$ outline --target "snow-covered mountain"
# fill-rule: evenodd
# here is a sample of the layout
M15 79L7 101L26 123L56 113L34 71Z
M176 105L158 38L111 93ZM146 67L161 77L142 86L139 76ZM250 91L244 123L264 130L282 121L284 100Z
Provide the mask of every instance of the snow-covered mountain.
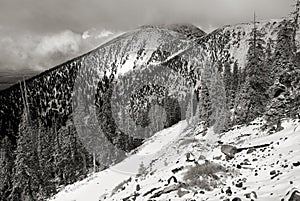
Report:
M57 201L114 200L163 200L252 200L272 201L277 200L289 200L287 193L300 185L300 161L299 152L300 148L299 139L300 135L299 120L286 120L283 125L284 129L272 135L260 129L264 122L259 118L248 126L236 126L230 131L222 134L218 141L213 141L210 134L203 136L201 125L196 128L188 127L185 120L172 127L159 132L154 135L125 160L101 172L91 175L84 180L71 185L64 188L50 200ZM246 149L235 155L233 159L227 160L225 156L221 151L221 146L220 142L240 148L251 147L258 145L267 145L267 147ZM216 184L208 181L207 186L212 189L206 189L194 185L186 178L188 174L196 179L206 181L210 177L218 182ZM201 172L205 167L210 168L209 164L218 164L225 167L218 172L207 176L205 171L210 172L206 169ZM199 167L199 172L189 172L193 168Z
M71 174L65 174L52 163L47 166L53 167L53 172L49 177L49 181L57 181L54 186L69 184L86 176L92 166L97 165L100 170L104 169L125 159L128 153L140 146L155 133L169 127L173 136L182 135L193 132L180 132L188 109L188 101L193 91L197 91L202 70L208 67L214 68L217 63L233 63L237 61L240 68L244 68L251 35L252 24L242 24L224 27L207 34L193 25L181 24L179 25L144 26L121 35L91 51L0 92L0 111L1 149L5 156L2 165L10 170L14 163L13 151L20 147L20 131L26 118L30 123L30 129L23 129L33 131L28 136L34 135L39 136L40 141L33 140L35 147L50 147L55 154L49 161L65 165L63 169L68 169L66 165L76 161L79 168ZM266 22L258 22L258 29L264 34L263 38L273 51L276 38L282 24L282 20L273 20ZM10 189L11 181L14 174L3 171L1 177L6 184L5 189ZM154 167L158 170L159 164L153 163ZM177 128L170 127L180 122ZM57 159L61 157L63 162L59 163ZM159 142L156 146L163 148ZM32 152L43 152L39 149ZM42 143L43 137L47 145ZM157 108L150 108L156 104ZM50 136L52 141L46 139ZM165 163L172 164L169 160ZM69 150L64 153L63 149ZM157 152L162 153L158 148Z
M199 38L200 43L206 44L205 48L214 60L221 61L230 61L232 62L237 61L240 67L243 68L245 65L247 52L249 47L249 43L252 39L251 32L254 26L253 23L243 23L239 24L233 25L228 25L218 29L210 33L206 36L200 39ZM266 47L269 43L272 50L274 50L276 43L277 36L280 29L283 25L284 19L277 20L273 20L263 21L257 21L256 26L257 30L261 32L263 36L262 38L265 42ZM300 50L300 32L298 31L296 36L297 40L297 49Z

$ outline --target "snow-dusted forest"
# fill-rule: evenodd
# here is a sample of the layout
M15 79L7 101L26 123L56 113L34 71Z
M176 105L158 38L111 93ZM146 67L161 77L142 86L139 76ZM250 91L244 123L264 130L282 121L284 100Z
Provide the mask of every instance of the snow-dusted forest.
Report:
M256 20L255 13L253 22L222 26L209 33L192 24L145 25L119 35L89 52L0 91L0 200L24 201L45 200L70 201L127 200L264 200L300 200L300 126L300 38L299 21L300 1L297 0L289 16L279 19Z

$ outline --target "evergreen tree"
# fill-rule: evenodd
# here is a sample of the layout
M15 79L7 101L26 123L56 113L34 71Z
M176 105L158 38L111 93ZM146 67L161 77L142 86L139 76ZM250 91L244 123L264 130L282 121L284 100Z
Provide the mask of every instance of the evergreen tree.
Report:
M249 48L247 56L247 61L245 69L246 76L246 80L238 96L235 109L235 117L236 123L247 123L253 120L257 117L263 114L265 107L268 102L268 96L267 91L269 87L269 84L266 78L268 74L265 67L265 55L264 44L265 42L262 38L262 34L257 29L255 25L252 31L252 39L249 44Z
M288 103L287 96L287 90L285 86L278 82L276 82L270 89L271 97L274 97L268 106L267 106L265 114L265 118L268 126L271 126L276 124L276 131L280 131L282 129L281 124L281 119L285 117L286 104Z
M226 62L224 66L224 72L223 76L225 92L226 94L226 102L227 104L231 104L232 85L232 79L231 66L229 62Z
M293 51L296 52L296 35L297 31L299 28L299 24L300 8L300 0L294 0L296 1L295 6L295 10L291 13L293 18L293 23L292 21L293 25Z
M200 95L198 104L199 116L199 120L204 122L205 129L206 127L207 129L210 125L210 117L212 112L211 99L209 94L209 90L205 82L202 82L201 87Z
M1 148L0 173L0 190L1 188L0 195L0 199L1 201L5 201L7 199L11 192L12 186L12 178L13 160L13 146L11 142L7 136L6 136L2 139L1 144Z
M192 116L191 117L192 111L192 109L190 101L188 103L186 114L186 120L188 125L190 125L191 121L190 123Z
M266 61L265 65L266 73L271 74L272 70L273 62L273 54L272 50L274 41L270 38L269 38L266 48ZM273 81L270 76L268 76L267 75L266 80L268 83L270 87L273 83Z
M234 106L234 104L236 97L236 95L240 89L240 75L239 70L238 63L236 60L233 67L232 82L232 89L231 100L231 104L229 106L231 110Z
M266 120L268 125L272 125L277 124L277 130L280 130L281 126L281 122L282 118L287 117L294 118L298 116L300 111L299 106L300 104L299 87L296 86L299 84L299 77L300 73L297 67L296 62L295 35L296 31L298 27L299 7L300 5L298 0L296 6L296 11L294 14L294 20L284 20L282 23L282 27L278 33L277 42L273 58L272 75L275 81L271 88L271 95L272 101L268 106L265 115Z
M233 67L232 83L232 88L235 93L239 88L240 81L239 78L239 70L238 63L236 60Z
M221 74L217 72L213 73L211 79L211 84L209 87L209 93L211 102L211 106L212 110L210 117L210 126L214 126L213 127L215 133L219 133L223 131L227 126L225 124L225 120L224 116L227 112L226 109L228 109L226 99L226 93L224 83Z
M39 145L40 149L38 153L38 157L39 161L36 162L40 164L41 169L40 174L43 181L41 192L42 193L44 197L48 197L56 192L56 187L54 182L55 176L55 168L57 164L55 160L54 161L55 151L55 140L56 134L53 129L48 129L45 131L40 130L38 136ZM55 123L52 124L55 125Z
M274 79L278 78L279 74L285 69L292 69L294 68L293 64L295 56L294 43L294 27L292 23L288 20L284 20L282 23L282 28L278 31L277 41L275 49L273 56L272 74L272 78Z
M9 199L16 200L20 200L29 201L40 200L38 193L40 188L41 180L39 173L40 173L40 168L38 165L38 159L36 147L36 143L34 140L36 136L34 136L35 132L33 127L29 123L28 117L25 111L24 113L19 128L19 134L17 142L17 148L15 152L16 156L14 172L13 181L13 189Z

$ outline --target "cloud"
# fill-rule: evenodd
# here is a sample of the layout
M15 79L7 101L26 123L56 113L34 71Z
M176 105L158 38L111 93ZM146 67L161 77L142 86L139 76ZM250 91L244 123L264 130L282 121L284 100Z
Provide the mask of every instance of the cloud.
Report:
M252 20L253 12L257 12L258 19L280 18L288 15L292 8L291 6L294 0L125 0L71 0L45 0L41 1L31 0L23 0L21 5L19 0L0 0L0 69L19 69L23 68L40 69L47 69L83 53L96 47L113 36L118 32L123 32L145 24L190 23L197 25L206 31L210 31L215 28L228 24L243 22L248 22Z
M65 31L55 35L42 37L41 41L38 44L35 50L36 54L39 55L46 56L44 55L52 54L56 52L60 52L64 54L69 54L78 53L79 51L80 45L82 41L82 36L69 30Z
M296 0L87 0L45 0L41 1L31 0L23 0L21 5L18 0L0 0L0 23L4 26L19 27L26 30L33 30L37 32L54 32L70 29L76 32L82 32L92 27L99 29L120 30L124 31L144 24L161 23L188 22L199 24L202 27L217 26L251 20L253 11L257 11L259 18L277 18L288 15L292 8L291 5Z
M45 35L29 33L22 35L16 35L12 36L3 34L6 32L0 33L0 70L9 70L32 69L41 71L52 67L86 52L94 48L115 35L113 32L106 30L99 31L93 28L93 31L89 31L82 33L76 33L70 30L65 30L61 32L52 34L47 34Z
M46 68L61 63L66 60L76 56L82 52L81 48L83 41L81 34L75 33L69 30L67 30L60 33L49 36L43 36L36 45L35 49L31 52L32 61L31 61L34 68Z

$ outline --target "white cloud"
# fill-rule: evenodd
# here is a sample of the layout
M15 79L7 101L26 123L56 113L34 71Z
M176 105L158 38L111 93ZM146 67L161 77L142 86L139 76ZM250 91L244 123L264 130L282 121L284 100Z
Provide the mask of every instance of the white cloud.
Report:
M80 50L80 44L82 43L82 39L81 34L78 34L68 30L65 31L54 35L42 37L41 41L37 44L37 46L35 50L35 54L44 56L58 52L60 52L64 54L75 54L79 52Z
M82 34L67 30L58 33L45 35L33 34L29 34L10 36L5 34L5 32L0 32L0 70L12 70L27 69L44 70L52 67L70 59L71 59L99 46L102 42L107 40L115 35L113 32L106 30L100 30L93 29L93 31L87 31Z
M102 30L104 31L101 31L99 35L98 35L95 37L99 39L102 38L107 37L113 34L112 32L107 30Z

